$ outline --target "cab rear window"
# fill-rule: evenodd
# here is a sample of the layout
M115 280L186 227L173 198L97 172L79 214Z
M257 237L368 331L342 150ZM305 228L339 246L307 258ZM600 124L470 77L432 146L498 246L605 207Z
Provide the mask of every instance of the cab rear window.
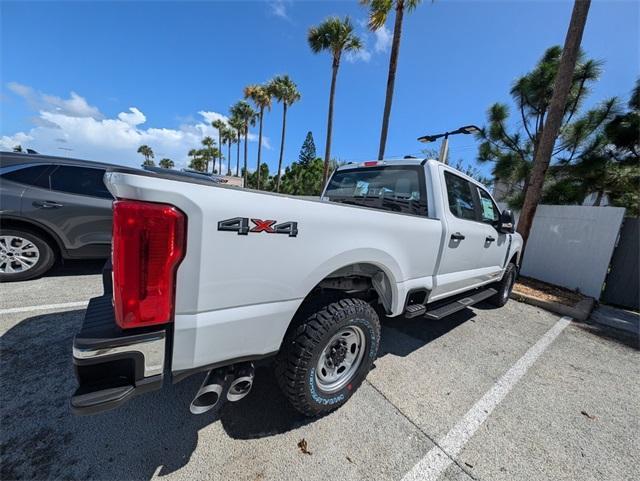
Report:
M337 171L333 176L324 194L330 201L401 213L426 216L427 212L424 172L421 166L382 166L369 168L346 169Z

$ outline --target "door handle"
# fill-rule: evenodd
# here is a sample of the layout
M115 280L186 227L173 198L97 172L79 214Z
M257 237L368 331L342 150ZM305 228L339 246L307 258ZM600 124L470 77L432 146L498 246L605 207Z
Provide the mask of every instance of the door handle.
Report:
M31 204L35 207L37 207L47 209L53 209L63 207L63 205L52 201L35 201Z
M490 243L495 241L496 240L495 238L491 236L487 236L485 240L486 242Z
M456 233L451 234L451 239L454 240L464 240L465 238L466 237L459 232L454 232Z

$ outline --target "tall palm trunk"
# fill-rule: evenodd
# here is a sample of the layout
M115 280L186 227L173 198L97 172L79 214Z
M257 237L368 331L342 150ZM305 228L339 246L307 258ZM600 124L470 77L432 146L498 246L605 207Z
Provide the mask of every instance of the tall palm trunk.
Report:
M218 130L218 141L219 149L218 153L219 165L219 174L222 175L222 150L221 133L219 128ZM214 164L213 166L215 171L215 155L214 157Z
M237 158L236 173L236 177L239 177L240 156L240 154L241 132L239 128L237 131Z
M244 187L246 188L248 185L248 170L247 166L248 148L247 142L248 138L248 126L245 127L244 136Z
M276 186L276 192L279 192L281 179L281 170L285 140L286 124L287 107L287 103L283 101L283 117L282 130L280 151L279 158L277 177Z
M593 206L600 206L602 202L604 194L605 193L601 190L599 190L596 195L596 198L594 202Z
M547 118L543 128L535 157L518 224L518 231L524 239L525 247L529 235L538 204L542 196L543 186L546 173L549 166L555 142L561 126L583 34L587 18L591 0L575 0L571 18L557 72L552 96L547 113Z
M231 138L230 136L228 142L227 140L228 149L227 168L227 176L231 176L231 169L230 164L231 160L231 147L232 143Z
M404 8L404 4L402 0L398 0L396 8L394 31L391 50L385 101L383 115L379 149L378 158L380 161L384 158L390 115L392 104L397 66L401 37Z
M259 116L259 139L258 148L257 163L257 167L256 178L257 184L256 188L259 189L260 187L260 175L261 153L262 143L263 121L264 107L261 106Z
M327 135L325 149L325 155L323 173L323 188L327 181L330 156L332 133L333 109L334 103L335 91L337 75L340 61L340 57L334 54L332 66L332 77L330 90L329 105L327 124Z

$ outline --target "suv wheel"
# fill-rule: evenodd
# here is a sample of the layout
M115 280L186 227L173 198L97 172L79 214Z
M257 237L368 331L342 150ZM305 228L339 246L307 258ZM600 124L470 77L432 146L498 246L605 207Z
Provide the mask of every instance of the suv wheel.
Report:
M345 299L326 305L307 317L299 320L286 335L276 362L276 376L282 391L296 409L307 416L318 416L335 410L350 398L366 377L372 366L377 354L380 337L380 323L375 310L362 299Z
M0 282L27 280L41 275L48 271L55 261L54 251L48 243L35 233L9 229L0 229Z

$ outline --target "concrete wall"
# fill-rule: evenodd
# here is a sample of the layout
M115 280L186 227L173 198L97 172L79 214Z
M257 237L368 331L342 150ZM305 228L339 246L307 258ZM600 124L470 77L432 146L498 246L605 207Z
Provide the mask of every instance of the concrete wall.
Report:
M537 210L521 270L522 275L572 289L578 289L582 293L598 299L604 282L619 233L625 209L616 207L564 206L540 205Z

